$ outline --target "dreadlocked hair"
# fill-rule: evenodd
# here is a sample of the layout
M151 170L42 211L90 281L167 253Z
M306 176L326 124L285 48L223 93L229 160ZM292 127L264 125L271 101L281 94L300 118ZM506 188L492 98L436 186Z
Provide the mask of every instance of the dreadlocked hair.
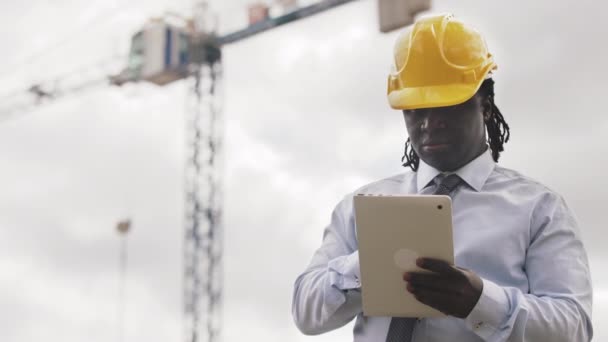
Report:
M510 131L509 127L500 111L494 102L494 80L488 77L482 84L478 92L479 93L488 99L491 106L491 113L489 118L485 122L487 131L488 141L494 161L498 162L500 155L500 153L504 151L504 144L509 141L510 135ZM401 159L403 167L409 167L414 171L418 170L420 159L412 147L409 137L405 143L404 154Z

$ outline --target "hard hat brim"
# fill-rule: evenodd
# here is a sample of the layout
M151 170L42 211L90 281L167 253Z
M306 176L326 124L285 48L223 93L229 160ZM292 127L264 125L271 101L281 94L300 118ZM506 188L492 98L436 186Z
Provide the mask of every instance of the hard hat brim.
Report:
M389 104L394 109L415 109L451 106L463 103L473 97L480 87L482 82L471 84L455 84L405 88L391 91L388 95Z

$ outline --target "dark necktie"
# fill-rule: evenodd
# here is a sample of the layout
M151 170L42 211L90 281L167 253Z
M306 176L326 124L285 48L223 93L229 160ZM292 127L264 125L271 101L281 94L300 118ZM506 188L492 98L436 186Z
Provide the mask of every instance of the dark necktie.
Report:
M447 195L451 197L451 193L462 183L462 179L456 174L451 174L444 177L440 175L435 178L435 182L439 184L433 193L433 195Z
M392 317L386 340L386 342L411 342L413 331L416 319L403 317ZM462 183L462 179L457 174L452 174L445 177L441 175L435 178L435 182L438 183L437 187L433 193L433 195L449 195Z

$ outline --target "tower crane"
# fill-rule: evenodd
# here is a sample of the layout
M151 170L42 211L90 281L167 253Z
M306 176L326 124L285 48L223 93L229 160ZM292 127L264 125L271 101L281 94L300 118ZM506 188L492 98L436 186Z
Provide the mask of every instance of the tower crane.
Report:
M259 0L248 7L249 26L224 35L218 35L214 26L214 19L205 1L196 5L193 18L184 18L171 14L149 20L132 38L126 67L120 73L108 76L104 74L87 79L69 82L61 78L34 84L19 96L6 96L0 105L0 120L17 116L49 101L95 86L104 85L120 86L126 83L144 81L154 83L161 86L181 80L190 82L189 98L187 112L187 152L185 172L185 208L183 286L185 341L190 342L206 341L215 342L220 339L222 291L222 189L221 184L222 118L221 103L218 93L222 78L222 46L233 44L270 30L357 0L321 0L308 6L298 6L298 0L276 0L274 5L282 8L281 15L271 17L269 0ZM376 0L378 5L379 28L381 32L389 32L412 23L415 15L430 8L430 0ZM98 70L116 61L115 57L110 60L91 66L90 70Z

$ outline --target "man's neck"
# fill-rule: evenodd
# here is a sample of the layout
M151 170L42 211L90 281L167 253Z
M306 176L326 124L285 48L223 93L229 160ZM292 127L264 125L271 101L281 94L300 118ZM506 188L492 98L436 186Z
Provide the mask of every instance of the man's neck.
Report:
M470 163L470 162L474 160L487 151L488 147L489 148L487 144L484 144L482 148L475 154L471 157L466 160L465 162L461 163L454 167L452 167L448 170L439 170L440 172L445 173L453 173Z

